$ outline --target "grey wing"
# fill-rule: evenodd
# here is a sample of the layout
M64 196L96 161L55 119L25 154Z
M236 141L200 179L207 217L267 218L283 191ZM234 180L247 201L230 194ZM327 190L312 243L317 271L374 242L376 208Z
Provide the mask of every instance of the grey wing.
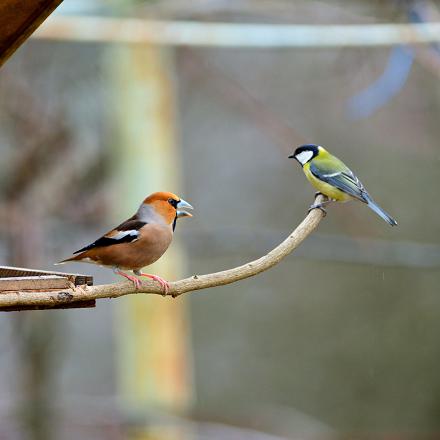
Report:
M318 167L313 161L310 166L310 170L315 177L331 185L361 201L367 203L370 198L367 192L362 184L352 171L347 168L343 171L337 172L331 172L330 168L325 167L325 162L323 166Z

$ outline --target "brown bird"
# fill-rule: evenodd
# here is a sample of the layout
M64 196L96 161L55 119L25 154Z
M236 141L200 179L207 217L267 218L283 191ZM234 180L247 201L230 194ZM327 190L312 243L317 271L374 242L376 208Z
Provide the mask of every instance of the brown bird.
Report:
M126 274L121 270L132 270L135 275L148 277L160 283L166 295L169 288L168 282L159 276L141 272L141 268L150 265L159 259L165 252L171 243L178 218L185 217L191 217L193 215L182 209L194 209L191 205L173 193L165 192L156 192L147 197L133 216L92 243L75 252L74 255L58 263L62 264L70 261L92 263L104 266L112 267L114 272L132 281L138 290L140 286L140 281L137 277Z

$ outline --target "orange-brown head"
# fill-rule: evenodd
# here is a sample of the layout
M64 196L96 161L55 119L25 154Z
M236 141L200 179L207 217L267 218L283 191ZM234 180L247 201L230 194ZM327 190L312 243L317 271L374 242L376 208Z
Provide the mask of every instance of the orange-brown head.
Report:
M192 217L192 215L182 209L194 209L190 204L173 193L167 192L157 192L148 196L143 202L138 212L139 217L144 217L152 212L158 215L167 224L175 226L176 219L180 217ZM144 218L148 221L150 219Z

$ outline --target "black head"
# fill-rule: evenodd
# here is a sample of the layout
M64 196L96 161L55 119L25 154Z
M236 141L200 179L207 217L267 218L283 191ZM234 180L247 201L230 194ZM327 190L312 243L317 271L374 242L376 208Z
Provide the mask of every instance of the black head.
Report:
M295 159L303 166L319 154L319 148L321 148L317 145L311 144L306 144L296 148L295 152L290 156L288 157Z

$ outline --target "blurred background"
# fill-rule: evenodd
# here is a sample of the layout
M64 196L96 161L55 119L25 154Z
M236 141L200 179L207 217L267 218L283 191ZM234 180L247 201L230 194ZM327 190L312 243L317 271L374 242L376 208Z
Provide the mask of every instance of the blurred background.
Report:
M192 0L118 1L66 0L0 71L0 264L54 270L54 264L134 213L145 196L160 189L175 192L196 206L194 218L179 221L171 250L150 271L171 279L230 268L265 254L285 238L305 216L314 193L296 162L287 159L297 145L305 142L323 144L353 168L377 202L396 218L400 226L391 228L360 203L332 206L318 229L296 252L267 273L232 285L189 294L176 300L144 296L99 301L94 309L2 313L0 317L0 439L271 439L438 438L440 430L439 322L440 209L436 199L440 170L440 47L436 45L327 45L317 27L311 47L268 44L275 25L359 25L440 22L440 6L436 1L350 0ZM223 34L229 45L155 44L159 34L142 35L142 22L131 44L117 27L109 32L90 17L112 18L130 28L130 19L266 25L266 31ZM95 284L121 281L109 269L71 263L62 270L94 275ZM259 41L250 48L243 40Z

